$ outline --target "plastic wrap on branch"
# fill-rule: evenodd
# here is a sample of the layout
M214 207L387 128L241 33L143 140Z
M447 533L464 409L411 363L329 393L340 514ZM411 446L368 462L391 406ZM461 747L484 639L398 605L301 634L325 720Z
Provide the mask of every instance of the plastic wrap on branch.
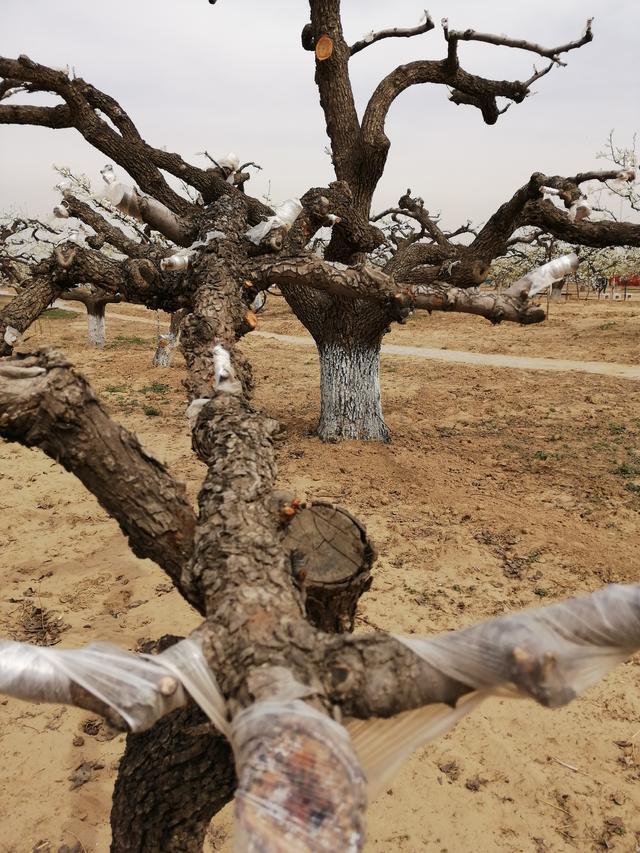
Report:
M611 585L591 594L541 608L501 617L458 631L429 638L404 637L398 639L447 676L475 688L491 688L510 683L548 707L558 707L570 701L609 672L615 666L629 657L640 645L640 584L630 585Z
M589 217L592 211L591 205L586 198L580 198L571 205L568 214L570 221L574 222L578 222Z
M245 235L255 244L259 245L271 231L278 229L282 229L287 233L301 212L303 207L299 199L289 199L279 206L275 208L275 215L270 217L264 221L259 223L248 230Z
M156 656L138 655L105 643L94 643L82 649L62 650L9 641L0 641L0 692L23 700L54 702L89 707L79 693L79 687L105 707L95 704L92 708L108 715L115 724L124 723L133 732L146 730L161 717L187 703L185 689L202 708L219 730L226 734L229 730L223 698L205 660L198 642L188 638Z
M556 707L566 704L605 675L640 647L640 585L611 585L592 594L541 608L491 620L469 628L432 637L395 637L446 677L474 689L459 700L455 708L440 703L408 711L392 718L372 721L350 720L346 724L368 780L370 797L375 795L414 750L445 733L490 695L498 695L516 698L532 697L545 706Z
M364 813L366 806L365 779L347 733L343 727L299 700L283 702L258 702L235 716L232 725L232 739L237 771L235 850L244 853L263 851L307 853L354 853L362 849L364 841Z
M196 398L190 402L185 414L189 423L192 432L195 427L198 417L205 405L209 402L211 398Z
M216 159L216 164L225 172L227 183L234 184L234 175L240 165L240 159L234 152L230 152L226 156Z
M17 343L20 343L22 339L22 335L19 330L18 330L10 325L6 327L4 334L4 341L8 346L13 346Z
M530 298L543 292L549 288L555 282L560 280L577 269L579 262L578 256L574 253L561 256L533 270L528 273L514 284L511 289L513 289L522 284L528 284L528 296Z
M216 390L234 394L241 393L241 383L236 379L234 370L231 363L230 353L221 343L217 343L213 348L213 359L215 383Z
M167 257L160 259L160 267L162 271L169 271L176 272L186 270L190 265L193 254L190 250L184 250Z
M106 184L99 196L109 202L121 212L147 224L175 242L181 242L184 236L184 226L175 213L163 204L152 197L142 194L137 188L128 186L118 181L111 166L106 166L100 171Z
M490 695L490 691L475 691L462 697L453 708L447 704L436 703L401 713L393 717L364 720L354 719L344 721L367 781L368 799L372 801L415 750L445 734Z

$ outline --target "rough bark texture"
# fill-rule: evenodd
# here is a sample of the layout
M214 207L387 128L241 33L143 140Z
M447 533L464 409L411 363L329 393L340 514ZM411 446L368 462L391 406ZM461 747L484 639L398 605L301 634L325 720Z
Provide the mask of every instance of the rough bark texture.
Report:
M129 735L114 789L111 818L112 834L111 853L199 853L202 849L205 833L213 817L233 796L236 780L233 758L228 741L214 729L197 705L192 704L162 719L148 732Z
M19 293L0 313L0 355L9 355L13 348L7 333L7 329L12 328L21 333L25 332L36 318L55 300L63 288L49 276L45 275L34 278L30 285Z
M348 439L389 440L389 432L384 422L382 411L379 374L381 341L366 344L336 340L329 340L318 343L320 362L320 415L317 431L318 436L325 441L338 441Z

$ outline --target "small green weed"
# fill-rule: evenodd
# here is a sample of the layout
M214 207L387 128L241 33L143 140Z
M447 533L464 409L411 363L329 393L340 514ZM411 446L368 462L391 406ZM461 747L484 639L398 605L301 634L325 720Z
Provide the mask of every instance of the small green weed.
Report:
M533 455L534 458L540 460L546 460L549 458L549 454L542 450L537 450Z
M78 312L57 308L50 308L42 312L41 317L51 320L71 320L78 316Z
M160 410L152 406L143 406L143 412L146 416L151 417L157 417L162 414Z
M115 394L124 393L128 390L128 386L124 385L109 385L105 387L105 393Z
M148 345L149 340L138 336L118 335L106 345L110 348L120 348L132 345Z
M157 382L153 382L149 385L145 386L141 389L142 393L149 394L151 393L156 394L166 394L171 390L169 385L164 383Z
M626 479L630 479L635 477L640 476L640 469L631 464L627 462L623 462L616 467L612 472Z

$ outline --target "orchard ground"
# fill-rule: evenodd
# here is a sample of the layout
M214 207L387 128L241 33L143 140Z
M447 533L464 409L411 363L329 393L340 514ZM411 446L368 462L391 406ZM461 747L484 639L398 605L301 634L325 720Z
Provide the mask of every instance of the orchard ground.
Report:
M242 343L255 368L257 405L284 424L288 438L279 448L280 482L302 495L340 502L365 522L380 551L373 588L362 598L356 629L426 634L594 589L608 582L637 582L640 545L640 382L574 372L553 372L461 365L384 354L382 365L383 406L394 440L388 445L357 443L323 445L311 435L318 412L318 363L314 350L250 334ZM568 708L550 712L527 702L492 700L441 740L416 753L369 810L368 853L465 853L615 850L632 852L640 842L640 725L639 660L632 660ZM59 639L61 648L103 639L131 649L165 633L186 634L200 622L153 563L134 558L117 526L75 478L39 452L4 443L0 447L0 547L4 593L0 606L0 636L30 641ZM0 852L56 851L61 843L92 853L108 850L111 791L124 740L78 709L28 705L9 698L0 705L0 753L3 769L0 802ZM103 352L87 346L84 309L75 316L58 312L42 317L27 334L26 348L49 344L61 348L88 377L112 414L186 482L193 500L204 471L190 450L180 355L168 371L150 367L155 344L154 314L131 306L115 306L107 312L107 345ZM385 343L526 356L639 364L640 300L601 302L552 302L549 320L526 329L508 323L496 328L465 315L418 315L386 337ZM292 336L305 333L279 297L270 297L259 328ZM209 833L205 850L232 851L232 816L228 806Z

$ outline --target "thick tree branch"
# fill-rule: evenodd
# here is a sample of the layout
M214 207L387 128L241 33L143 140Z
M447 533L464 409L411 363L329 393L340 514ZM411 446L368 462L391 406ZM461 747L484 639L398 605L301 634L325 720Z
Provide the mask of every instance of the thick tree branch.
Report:
M315 78L320 94L320 101L325 117L328 136L331 141L332 159L338 180L346 181L355 188L354 162L351 155L354 142L359 134L360 126L355 105L348 68L350 49L344 38L340 14L340 0L310 0L311 24L307 33L311 49L323 37L330 39L333 47L331 55L325 60L316 59L316 73Z
M70 216L78 218L93 229L98 237L129 257L136 258L148 257L154 253L154 248L147 244L142 243L129 237L119 228L111 223L90 205L80 199L67 189L64 193L63 205L67 210ZM167 255L168 251L159 251L160 256ZM100 245L93 245L92 248L99 249ZM156 246L155 253L159 252Z
M59 105L52 107L9 104L2 104L0 108L0 124L37 125L58 129L69 128L74 126L72 114L68 106L64 105Z
M19 340L18 336L25 332L38 316L57 298L64 288L64 284L57 281L38 265L28 285L22 288L18 294L0 311L0 356L11 354L13 345Z
M557 208L549 201L530 202L524 209L518 225L529 225L538 227L567 242L594 247L629 246L640 247L640 224L625 222L597 221L571 221L563 211Z
M407 638L405 643L384 635L327 637L324 650L325 684L332 700L339 704L345 714L363 718L374 716L386 717L430 703L453 704L463 694L475 689L489 689L510 684L543 705L553 707L564 705L616 665L632 655L640 646L640 585L612 585L592 593L544 607L498 617L467 628L427 638Z
M546 318L544 310L528 301L527 287L510 288L500 293L478 291L460 288L437 281L431 284L414 285L409 288L409 292L413 298L416 309L458 312L472 314L484 317L494 324L504 321L516 322L525 325L541 322Z
M202 600L194 590L186 591L181 579L183 567L192 554L195 517L182 485L172 478L165 466L143 449L134 435L112 421L82 376L74 371L66 360L58 353L42 350L32 355L0 361L0 434L5 438L31 447L37 446L77 476L111 516L117 520L136 556L152 559L165 570L179 590L196 609L202 609Z
M0 57L0 75L13 83L18 81L25 89L57 93L66 104L53 107L33 107L26 105L0 105L0 123L37 124L54 128L75 126L89 143L123 167L143 190L181 216L190 217L197 211L193 204L173 191L163 177L161 170L166 171L191 185L201 192L206 202L225 194L240 193L238 189L230 185L214 170L203 170L185 162L179 155L152 147L143 140L129 116L115 100L80 78L71 80L66 73L35 63L24 55L15 60ZM272 211L257 199L247 197L246 202L252 221ZM102 118L101 114L108 117L109 123Z
M77 650L60 650L12 641L0 641L0 693L31 702L63 703L99 713L116 729L140 731L150 728L155 722L188 702L188 696L171 669L161 665L160 660L153 662L106 644L91 645Z

